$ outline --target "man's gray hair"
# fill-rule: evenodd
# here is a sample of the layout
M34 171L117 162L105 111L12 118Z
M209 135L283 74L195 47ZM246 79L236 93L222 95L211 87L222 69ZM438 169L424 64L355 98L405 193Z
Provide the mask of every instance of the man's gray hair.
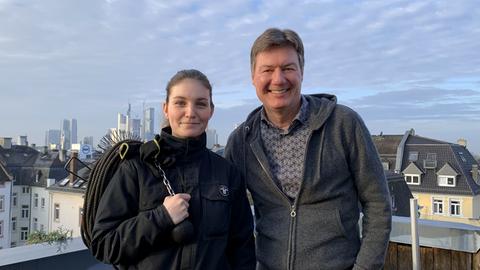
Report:
M269 28L258 37L253 44L251 50L250 58L251 68L251 72L253 73L255 68L256 60L256 56L260 53L278 47L292 47L297 52L300 68L303 75L304 63L304 48L303 43L300 37L297 33L292 30L288 29L281 30L277 28Z

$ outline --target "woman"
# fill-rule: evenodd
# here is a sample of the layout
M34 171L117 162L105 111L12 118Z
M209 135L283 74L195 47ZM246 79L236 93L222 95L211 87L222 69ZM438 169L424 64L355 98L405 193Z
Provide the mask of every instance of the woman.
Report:
M163 110L169 124L155 140L145 143L140 150L140 156L131 158L123 162L110 182L102 197L98 208L93 231L92 252L97 259L115 265L122 269L255 269L255 259L253 237L253 221L245 190L245 185L239 174L227 161L207 149L205 130L214 110L212 99L212 88L206 76L197 70L182 70L172 77L167 86L167 95ZM191 234L187 234L189 222Z

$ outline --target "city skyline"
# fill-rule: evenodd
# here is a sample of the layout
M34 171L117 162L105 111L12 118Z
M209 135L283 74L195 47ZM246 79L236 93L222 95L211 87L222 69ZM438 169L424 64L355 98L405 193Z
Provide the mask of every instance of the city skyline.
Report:
M226 1L178 2L144 1L129 2L112 0L89 2L63 1L22 2L13 0L0 1L0 87L2 125L0 136L16 138L26 134L30 143L43 144L46 129L57 129L59 119L78 119L78 138L93 136L96 142L116 125L116 113L125 111L126 104L131 103L133 115L143 116L142 105L155 108L155 119L160 119L167 80L179 69L196 68L205 73L212 82L215 112L210 124L218 133L219 143L224 144L233 127L243 121L251 110L259 104L250 80L249 51L254 39L268 27L291 28L299 33L305 44L305 71L302 92L308 94L323 92L337 95L339 103L352 107L362 116L372 134L401 134L413 127L418 135L455 143L460 138L466 138L470 152L480 153L480 65L480 12L475 1L308 1Z

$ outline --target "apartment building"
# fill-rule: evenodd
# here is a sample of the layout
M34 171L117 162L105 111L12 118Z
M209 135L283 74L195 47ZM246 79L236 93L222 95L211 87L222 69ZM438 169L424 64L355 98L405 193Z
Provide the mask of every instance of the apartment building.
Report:
M411 191L414 197L418 199L422 219L426 219L457 222L480 226L480 180L477 162L464 144L451 143L416 135L414 129L408 131L403 135L384 135L372 136L381 158L384 169L401 174Z
M11 243L10 238L10 203L11 185L13 177L9 175L1 160L0 161L0 249L9 248Z

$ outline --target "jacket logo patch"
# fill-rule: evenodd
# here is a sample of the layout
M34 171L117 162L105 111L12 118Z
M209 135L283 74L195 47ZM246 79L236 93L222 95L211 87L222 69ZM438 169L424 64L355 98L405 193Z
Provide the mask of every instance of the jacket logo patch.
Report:
M220 185L219 187L219 191L221 195L225 197L229 195L229 191L228 187L224 185Z

